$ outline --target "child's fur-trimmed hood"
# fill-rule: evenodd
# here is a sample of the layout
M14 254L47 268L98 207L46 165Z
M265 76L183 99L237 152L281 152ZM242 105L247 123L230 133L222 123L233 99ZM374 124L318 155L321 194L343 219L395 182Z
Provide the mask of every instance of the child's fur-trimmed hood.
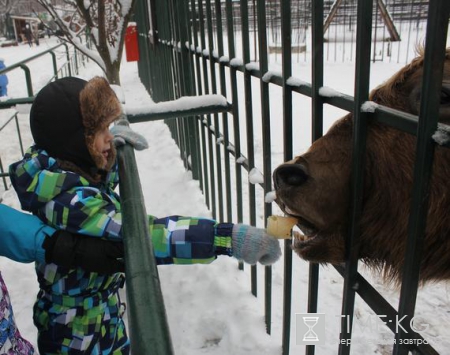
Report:
M95 77L88 81L73 77L67 77L55 81L42 88L36 97L30 112L30 124L33 137L37 147L46 151L60 162L61 166L73 171L73 165L78 166L89 180L98 180L98 175L101 171L103 159L100 152L96 152L94 148L94 139L97 132L110 124L122 115L121 104L106 79L99 77ZM112 143L111 152L108 157L108 163L105 170L109 170L115 161L115 151Z
M95 151L94 146L94 142L95 134L100 130L108 126L122 115L122 110L121 105L117 97L107 81L101 77L95 77L89 81L80 93L80 104L87 147L97 167L102 164L102 158L100 153ZM114 146L112 143L111 149L114 154L109 154L108 163L106 170L109 170L114 162L116 157Z

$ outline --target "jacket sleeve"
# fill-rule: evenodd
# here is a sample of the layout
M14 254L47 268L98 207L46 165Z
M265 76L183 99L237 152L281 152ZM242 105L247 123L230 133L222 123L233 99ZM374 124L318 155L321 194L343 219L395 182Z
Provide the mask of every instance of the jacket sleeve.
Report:
M0 255L18 262L29 263L37 261L44 262L45 258L45 253L42 247L45 238L54 234L56 230L44 224L37 216L23 213L0 203Z
M232 240L231 235L233 224L229 223L219 223L211 219L190 217L173 216L158 218L149 215L149 230L152 241L155 257L158 264L193 264L197 263L208 264L215 260L218 255L232 255Z

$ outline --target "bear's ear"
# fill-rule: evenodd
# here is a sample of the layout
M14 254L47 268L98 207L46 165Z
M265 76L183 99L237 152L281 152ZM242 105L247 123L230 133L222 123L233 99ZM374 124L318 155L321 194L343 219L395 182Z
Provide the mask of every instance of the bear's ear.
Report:
M87 83L80 93L80 106L82 114L86 137L94 136L97 131L106 126L108 126L115 120L121 116L122 112L122 107L116 95L105 78L96 76L87 82Z
M369 100L374 102L378 104L385 105L389 100L393 99L393 94L392 96L393 91L389 89L388 84L386 84L378 87L372 90L369 96Z
M372 90L369 96L369 100L374 102L378 102L378 88L373 90Z

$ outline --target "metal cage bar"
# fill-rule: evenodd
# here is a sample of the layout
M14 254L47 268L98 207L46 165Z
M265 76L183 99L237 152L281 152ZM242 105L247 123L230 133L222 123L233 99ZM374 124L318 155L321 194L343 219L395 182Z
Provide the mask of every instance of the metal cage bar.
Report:
M323 41L324 25L323 21L324 15L323 4L323 0L317 0L313 2L312 13L312 34L313 38L312 79L312 90L311 94L312 100L312 141L319 139L323 133L323 100L319 94L319 90L323 85L324 66L323 49L324 39ZM318 310L319 276L319 265L311 263L309 267L308 300L308 313L316 313ZM315 355L315 345L306 345L306 355Z
M355 281L357 273L359 248L358 247L358 240L360 232L359 227L359 222L362 210L363 194L364 160L367 135L367 127L368 113L362 112L360 108L364 102L368 100L369 95L370 61L371 46L370 48L372 29L372 20L373 0L359 0L358 3L356 68L355 78L355 98L353 116L352 172L351 177L352 185L351 189L350 228L346 243L347 258L344 282L342 309L341 314L346 316L342 318L339 351L339 355L345 355L350 354L350 344L347 340L351 339L353 316L355 297Z
M281 1L281 25L282 47L282 75L283 83L282 87L283 93L283 143L284 161L290 161L293 157L293 138L292 128L293 124L292 101L292 90L287 84L288 79L292 76L292 58L291 22L291 10L290 1ZM283 355L288 355L290 347L291 306L292 302L292 241L288 239L283 242L284 246L284 268L283 301L283 321L282 344Z
M428 197L429 183L431 178L435 144L431 137L437 129L439 113L440 91L442 86L443 70L445 58L445 50L450 12L450 1L430 1L424 61L424 70L422 82L422 93L417 134L416 156L414 167L414 179L410 217L409 220L407 246L398 313L400 317L405 317L408 321L414 316L421 261L425 232L428 207ZM393 355L407 355L408 349L406 345L401 345L399 340L406 337L406 332L401 328L396 334ZM411 337L411 329L406 325L409 330Z

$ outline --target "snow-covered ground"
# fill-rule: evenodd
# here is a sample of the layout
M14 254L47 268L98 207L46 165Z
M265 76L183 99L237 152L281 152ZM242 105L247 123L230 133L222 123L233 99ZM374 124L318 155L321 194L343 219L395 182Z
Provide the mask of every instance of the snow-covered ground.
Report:
M206 354L210 355L281 354L283 264L281 260L273 266L273 294L272 335L265 334L263 294L264 267L258 266L258 299L250 294L250 267L240 272L234 258L222 257L210 265L160 266L159 271L175 352L179 355ZM135 124L131 126L147 138L150 148L142 152L136 152L147 212L160 217L172 214L196 216L210 216L198 184L184 168L179 151L166 125L161 121ZM416 328L427 330L422 333L441 354L447 354L450 347L450 300L447 283L429 284L419 291L417 313L421 318ZM0 270L9 288L18 324L23 335L35 345L36 332L32 322L32 307L38 288L33 266L15 263L0 257ZM316 354L337 354L343 280L332 267L320 267L319 312L326 314L326 345L316 347ZM390 354L391 345L382 345L381 336L393 339L391 334L357 296L355 311L356 316L352 349L352 354ZM307 297L308 263L294 256L293 265L293 276L291 342L291 353L304 354L304 346L296 345L295 313L306 313ZM121 77L127 105L140 106L150 100L137 75L137 64L123 61ZM353 63L326 63L326 85L349 94L353 93ZM0 135L0 156L5 167L20 157L19 148L13 125L9 125ZM40 48L24 46L0 49L0 57L4 57L7 66L55 44L54 39L42 40ZM372 87L380 83L402 66L398 64L377 62L372 65ZM378 290L396 307L398 303L398 290L391 285L385 285L380 278L363 269L364 273ZM281 91L271 88L271 110L274 121L272 126L274 138L279 136L283 126L276 120L282 110ZM20 70L10 74L9 92L13 98L26 95ZM19 107L19 117L25 148L32 144L28 123L29 107ZM39 75L32 81L36 92L50 77L52 65L39 65ZM88 79L95 75L101 75L100 69L91 62L80 72L80 77ZM310 105L308 100L296 99L294 110L296 114L309 115ZM296 66L294 76L309 82L309 64L301 63ZM9 189L3 195L3 203L20 209L15 193ZM273 139L274 165L282 162L282 149L277 140ZM327 107L325 128L343 112ZM296 153L309 145L308 138L297 144ZM0 112L0 126L12 111ZM259 90L255 90L254 107L259 108ZM297 128L309 137L308 124ZM255 138L255 149L262 149L261 139ZM270 70L279 71L281 66L272 62ZM258 216L263 215L263 204L258 204ZM255 110L255 118L260 112Z

